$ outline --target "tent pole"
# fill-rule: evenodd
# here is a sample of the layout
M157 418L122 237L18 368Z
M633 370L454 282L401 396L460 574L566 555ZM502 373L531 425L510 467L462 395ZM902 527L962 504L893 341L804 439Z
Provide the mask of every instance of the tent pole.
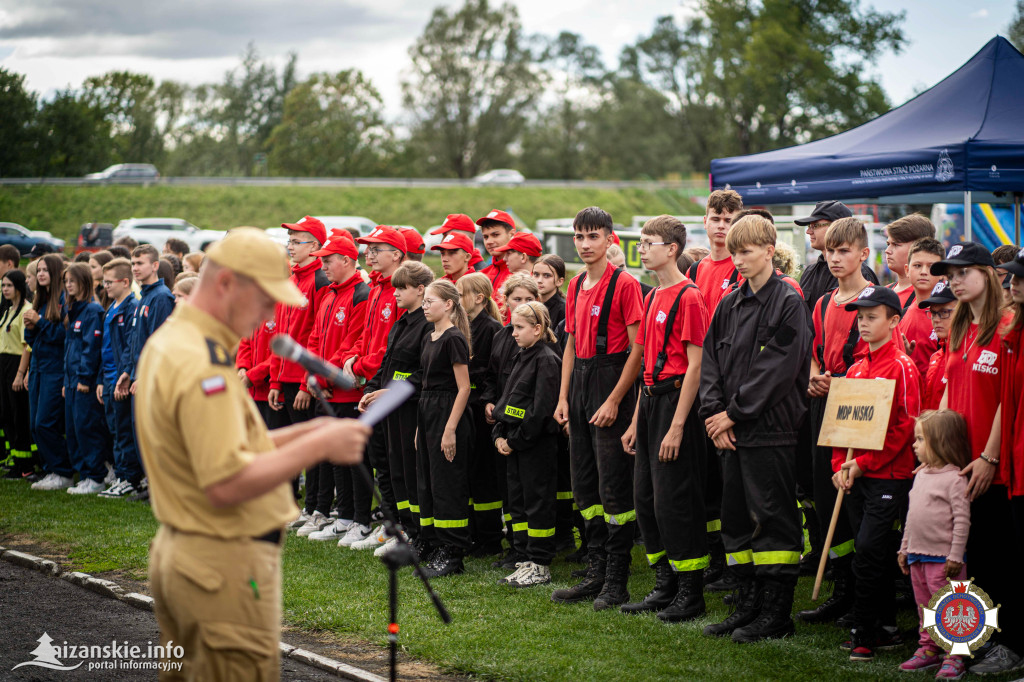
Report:
M964 237L965 241L972 241L972 192L968 190L964 192Z
M1019 246L1021 242L1021 204L1022 192L1014 192L1014 230L1015 234L1014 243Z

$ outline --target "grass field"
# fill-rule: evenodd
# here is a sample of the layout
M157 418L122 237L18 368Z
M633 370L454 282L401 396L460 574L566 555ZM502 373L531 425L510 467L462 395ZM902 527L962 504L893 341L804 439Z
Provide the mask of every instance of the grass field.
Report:
M454 623L441 626L420 585L406 569L401 580L401 642L410 653L450 671L503 680L692 680L783 679L792 682L803 680L923 680L899 672L896 666L913 652L913 643L897 651L881 652L871 664L852 664L838 648L845 634L832 626L799 626L796 638L743 646L701 635L704 624L723 618L727 612L719 596L709 596L709 616L693 624L663 625L653 615L625 616L616 612L594 613L589 603L569 606L551 604L547 586L523 591L494 584L503 573L482 559L470 559L464 576L437 580L434 585L452 612ZM0 481L0 536L26 535L60 549L75 567L88 572L120 570L144 579L148 542L157 527L148 507L134 503L30 491L25 483ZM385 644L387 573L371 553L337 548L333 543L316 543L291 536L284 549L284 617L288 623L304 629L355 635L380 646ZM630 592L639 598L649 590L653 581L639 548L635 549ZM552 568L555 588L569 584L572 566L557 560ZM809 606L810 579L801 579L796 608ZM916 627L916 614L902 612L899 624L909 631Z
M449 213L465 213L475 218L494 208L512 211L531 226L537 219L572 217L581 207L598 204L610 212L616 221L629 225L634 214L685 213L703 212L683 191L630 189L610 190L487 187L429 188L172 186L145 187L115 186L0 186L0 220L15 222L28 228L47 230L72 244L83 222L112 222L131 217L181 217L203 228L222 229L243 225L270 227L308 215L363 215L382 224L413 225L422 229L440 224Z

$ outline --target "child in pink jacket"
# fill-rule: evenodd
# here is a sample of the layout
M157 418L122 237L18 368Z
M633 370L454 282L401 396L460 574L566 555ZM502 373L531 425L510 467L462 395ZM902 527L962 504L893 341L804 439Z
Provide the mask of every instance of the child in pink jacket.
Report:
M970 448L965 420L959 413L945 409L924 412L915 424L913 449L922 465L917 471L909 497L909 509L898 559L901 570L911 577L920 620L922 616L921 605L929 602L933 594L947 584L947 579L963 580L965 576L964 554L970 526L970 504L967 497L967 478L959 474L968 461ZM912 657L899 666L906 671L924 670L941 666L935 679L959 679L966 670L960 656L944 655L925 629L921 628L918 649Z

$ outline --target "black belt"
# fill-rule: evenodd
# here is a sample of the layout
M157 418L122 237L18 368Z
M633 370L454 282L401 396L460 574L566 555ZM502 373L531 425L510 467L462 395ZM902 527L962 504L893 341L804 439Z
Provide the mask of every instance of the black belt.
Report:
M629 357L630 351L622 351L620 352L596 355L588 358L580 358L578 357L574 359L574 371L577 369L583 370L593 367L608 367L606 366L620 367L624 366Z
M282 530L276 529L263 535L251 539L258 541L267 542L273 544L280 544L282 537Z
M669 393L680 389L684 375L671 378L660 382L650 386L644 385L641 389L644 395L651 397Z

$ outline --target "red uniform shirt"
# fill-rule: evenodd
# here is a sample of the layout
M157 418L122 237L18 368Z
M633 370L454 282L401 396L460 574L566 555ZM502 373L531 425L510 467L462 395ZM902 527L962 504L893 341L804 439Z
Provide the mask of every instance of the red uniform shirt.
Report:
M939 409L942 397L945 392L947 383L945 375L946 356L945 345L942 343L930 359L922 387L922 411Z
M321 258L316 258L309 264L302 267L293 267L291 278L307 301L303 305L295 307L278 304L275 310L275 318L278 332L288 334L301 345L306 346L312 327L318 302L324 291L328 282L322 270ZM299 365L274 355L271 359L270 389L281 389L283 383L299 383L304 386L305 370Z
M857 311L846 311L845 306L849 301L836 305L835 300L838 290L834 290L817 301L813 314L813 322L815 332L813 350L822 372L829 371L834 376L840 376L846 373L847 369L843 356L843 349L848 340L851 328L855 327ZM859 338L853 350L854 358L868 349L867 344ZM825 326L822 328L821 308L825 301L829 299L831 293L832 297L825 314ZM818 348L824 343L823 359L818 356ZM848 300L856 300L855 296Z
M442 278L449 281L454 284L463 276L476 272L473 266L469 266L463 274L458 277L450 274L445 274Z
M918 369L919 376L925 378L930 360L938 348L938 339L931 322L928 309L923 309L912 303L899 323L898 332L906 337L907 341L916 343L914 349L910 356ZM897 342L902 343L902 339L897 337Z
M585 269L570 281L566 302L565 332L574 335L575 353L578 358L589 358L595 356L597 329L601 310L611 277L616 268L608 262L606 270L597 284L589 289L581 288L578 303L575 296L577 279L586 277ZM623 272L618 278L611 303L611 309L608 321L607 353L612 354L628 350L630 345L627 327L640 322L643 313L639 281Z
M365 330L353 347L343 353L343 357L339 358L341 366L351 358L356 358L352 366L352 372L357 377L362 377L367 380L371 379L380 367L386 350L388 335L393 324L406 310L398 308L395 296L395 290L390 277L379 277L371 290L365 320Z
M1002 432L1000 459L1000 471L1008 489L1008 495L1012 497L1024 495L1024 408L1024 338L1019 327L1008 332L1003 339L1000 363L1003 369L1001 382Z
M645 385L650 386L656 384L653 375L658 353L665 349L668 358L659 374L659 381L685 374L688 368L687 344L702 346L710 321L705 302L702 295L689 279L684 278L682 282L667 288L660 287L649 293L644 303L643 317L635 341L644 348L644 369L643 378ZM665 344L665 329L671 308L682 288L688 285L692 286L682 294L667 346Z
M900 301L901 309L906 308L911 298L915 296L915 290L913 286L910 286L902 291L896 292ZM897 283L892 283L886 286L895 292Z
M731 256L719 261L713 261L709 255L698 262L694 280L703 295L709 315L713 315L717 306L720 301L730 289L730 284L735 268ZM741 285L744 280L737 272L736 284Z
M984 347L977 340L978 326L972 323L959 348L948 347L946 355L947 407L962 414L967 422L968 435L971 446L971 461L978 458L986 446L1000 400L1001 383L1000 370L1001 337L998 331ZM1005 484L1000 467L992 481L993 484ZM1008 321L1005 317L1000 327Z
M369 288L357 273L344 282L331 284L327 287L319 305L314 325L307 344L308 350L337 366L344 365L343 356L355 346L363 334L368 303ZM345 403L358 402L363 395L362 387L347 391L334 389L330 399L331 403Z
M492 258L492 264L479 271L483 274L486 275L491 282L492 286L492 298L499 307L503 305L503 297L501 291L504 284L511 274L504 259Z
M270 340L276 332L277 325L275 320L267 320L256 329L250 337L242 338L239 343L236 359L236 367L246 370L246 376L253 385L247 390L254 401L267 401L270 388L269 376L272 354L270 350Z
M894 394L884 446L880 451L854 449L853 456L866 478L911 479L917 462L912 448L915 420L920 412L920 383L915 365L912 360L892 343L887 343L875 351L867 351L859 356L846 375L850 379L892 379L896 381ZM833 448L832 471L837 472L846 458L847 448Z

